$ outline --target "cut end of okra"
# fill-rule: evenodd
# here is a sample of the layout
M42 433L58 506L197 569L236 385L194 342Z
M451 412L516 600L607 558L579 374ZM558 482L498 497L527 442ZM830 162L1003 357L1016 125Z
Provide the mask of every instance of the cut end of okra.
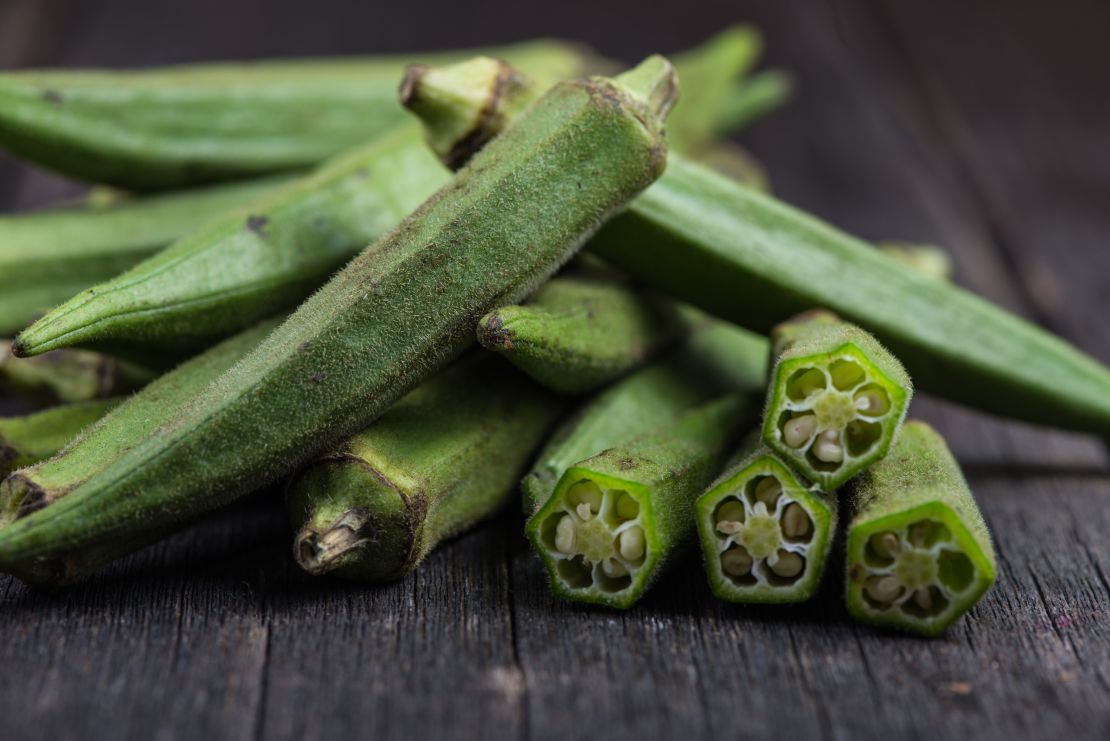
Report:
M614 82L634 101L641 105L646 116L645 122L660 128L679 98L679 80L674 67L669 60L660 55L652 55L633 68L613 78Z
M816 592L824 570L835 524L835 503L825 495L811 491L785 466L768 452L749 458L700 497L696 505L697 524L710 586L716 596L726 601L744 603L789 603L807 600Z
M553 591L562 598L622 608L630 607L642 593L658 560L658 546L654 541L650 498L641 485L573 467L563 478L552 497L528 522L528 534L549 571Z
M871 336L851 324L829 321L827 314L804 317L803 321L812 327L775 332L788 338L774 368L764 420L763 439L767 445L809 480L828 491L836 488L886 455L904 418L913 391L902 365Z

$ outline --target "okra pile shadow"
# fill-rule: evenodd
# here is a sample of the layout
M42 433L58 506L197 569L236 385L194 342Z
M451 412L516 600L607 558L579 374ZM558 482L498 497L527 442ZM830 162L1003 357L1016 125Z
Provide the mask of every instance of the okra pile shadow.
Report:
M936 637L971 610L994 583L997 568L990 535L958 463L937 431L908 417L916 387L993 414L1110 438L1110 369L1071 345L952 284L948 253L932 245L863 242L775 198L766 168L727 137L785 104L793 91L787 71L755 69L763 45L758 29L736 25L673 59L653 55L629 70L581 46L548 39L477 51L181 67L133 72L33 70L0 74L0 148L91 186L87 198L0 219L0 388L28 399L35 411L0 422L0 569L34 585L67 584L275 481L284 488L294 562L314 577L376 582L406 578L445 541L520 505L525 535L557 598L609 609L631 609L663 576L687 568L719 600L747 604L805 604L836 574L850 617L886 629Z

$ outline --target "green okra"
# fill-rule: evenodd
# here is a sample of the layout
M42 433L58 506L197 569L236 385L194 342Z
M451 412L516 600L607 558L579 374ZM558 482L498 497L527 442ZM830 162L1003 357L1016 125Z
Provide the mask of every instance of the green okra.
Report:
M952 266L950 254L944 249L935 245L911 243L896 241L879 242L877 246L882 253L924 276L943 281L951 281L952 273Z
M473 52L411 53L395 56L194 65L138 71L105 71L28 70L0 73L0 146L41 166L87 181L106 183L134 190L158 189L308 167L371 139L406 118L396 99L396 86L406 63L417 59L441 63L473 56ZM579 48L557 41L536 41L487 50L489 55L507 59L550 83L580 74L590 63L589 55Z
M155 380L128 398L69 442L60 455L17 472L0 486L0 540L27 514L44 508L74 492L99 473L112 470L121 456L156 434L174 410L184 406L222 373L226 371L257 346L280 322L270 319L216 345ZM4 567L29 583L50 583L69 580L156 539L166 531L164 527L149 530L137 521L123 538L56 551L48 557L24 559L4 558Z
M724 110L720 117L722 130L728 132L741 130L779 109L788 102L793 93L794 84L791 76L783 70L771 69L756 73L744 80L724 102Z
M55 455L83 429L103 416L119 403L121 399L103 399L67 404L18 417L0 418L0 480L15 470L26 467Z
M628 609L697 540L693 503L717 470L754 408L753 397L737 393L687 412L671 429L627 442L573 465L564 473L550 499L528 521L525 531L548 570L553 592L562 598Z
M562 393L583 394L600 388L639 366L684 335L688 327L676 305L661 297L634 289L618 275L595 270L568 274L554 279L542 287L526 304L501 307L483 317L478 324L478 340L484 347L503 355L515 365L546 386Z
M34 358L18 358L11 351L8 341L0 341L0 390L7 390L43 404L72 403L112 397L140 388L156 377L154 372L142 366L104 354L81 350L59 350Z
M956 286L916 273L868 244L782 202L672 152L665 175L592 238L590 251L648 286L752 330L765 333L789 317L812 308L825 308L872 333L906 365L918 388L985 411L1030 422L1104 435L1110 434L1110 368L1057 337ZM534 95L537 87L527 84L524 89Z
M678 87L670 64L655 56L617 79L597 78L559 84L400 225L357 257L242 360L175 410L168 410L155 430L85 482L65 492L41 491L39 501L57 496L48 506L21 506L28 490L9 480L6 487L7 510L21 513L0 531L0 570L19 571L26 563L50 564L73 550L130 538L144 531L170 528L254 490L362 429L407 392L472 345L477 319L492 309L530 294L563 264L602 223L660 174L666 160L662 124Z
M824 311L808 312L778 326L771 335L776 359L768 390L762 430L763 442L809 481L830 492L886 455L902 424L912 396L912 383L899 361L866 332Z
M837 502L832 496L813 490L754 435L742 448L737 461L728 467L695 503L696 521L709 583L714 594L723 600L741 603L791 603L805 601L815 594L823 575L836 528Z
M472 353L409 393L366 429L311 462L289 482L287 501L295 536L294 555L301 567L315 576L332 572L342 577L361 580L396 579L412 571L441 542L494 515L511 496L520 473L561 410L564 403L501 360L485 353Z
M899 628L928 636L939 635L982 597L995 580L996 561L988 529L958 465L941 436L924 422L908 421L890 455L854 482L854 512L847 536L847 605L852 616L864 622Z
M730 392L758 392L765 388L770 344L766 339L725 323L713 322L696 331L668 355L632 373L603 391L586 403L552 435L521 484L524 512L531 516L549 499L565 472L576 463L641 436L668 428L697 406Z
M100 205L65 206L31 213L0 216L0 335L11 335L84 289L114 277L219 214L250 201L288 181L282 176L141 198L125 199Z

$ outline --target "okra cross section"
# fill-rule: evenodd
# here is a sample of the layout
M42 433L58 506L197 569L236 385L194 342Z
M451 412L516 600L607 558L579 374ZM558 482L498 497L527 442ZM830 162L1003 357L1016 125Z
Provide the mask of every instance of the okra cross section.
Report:
M996 571L994 554L987 528L958 466L940 435L923 423L913 422L906 424L891 455L862 476L856 487L856 510L847 537L847 603L850 613L859 620L931 636L938 635L980 599L994 581Z
M708 579L713 593L723 600L745 603L789 603L807 600L816 592L823 574L835 530L837 503L830 495L812 491L766 448L754 440L749 442L741 460L731 467L696 502L696 518Z
M765 443L807 479L829 492L885 456L905 416L912 392L911 381L899 362L868 333L825 312L810 312L778 326L772 336L777 358L772 374L762 432Z

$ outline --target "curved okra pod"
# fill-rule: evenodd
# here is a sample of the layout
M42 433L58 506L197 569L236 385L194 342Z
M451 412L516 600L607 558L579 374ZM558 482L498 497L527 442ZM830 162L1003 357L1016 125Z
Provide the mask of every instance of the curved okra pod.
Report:
M474 55L458 52L378 57L195 65L138 71L17 71L0 74L0 146L26 159L74 177L141 191L308 167L378 136L406 118L396 101L396 85L406 64L416 58L440 64ZM488 49L489 55L507 59L550 83L580 74L590 62L583 50L560 42L539 41Z
M18 417L0 418L0 480L12 471L26 467L55 455L80 432L89 425L99 419L120 402L120 399L103 399L68 404Z
M562 393L584 394L612 382L643 363L686 333L688 326L674 304L661 297L634 289L617 274L587 271L567 274L548 282L525 304L502 307L484 316L478 323L478 340L486 348L503 355L515 365L546 386Z
M362 429L406 393L473 344L476 321L491 309L530 294L564 264L598 226L659 175L666 162L662 125L677 88L672 69L665 59L654 57L623 76L565 83L557 86L400 225L350 263L247 356L176 409L167 410L154 432L51 505L30 510L0 530L0 569L17 570L27 563L52 564L73 550L127 540L140 531L167 529L246 494ZM7 498L18 512L26 491L10 486Z
M521 470L556 419L564 404L503 361L485 353L473 353L409 393L374 423L336 448L311 462L289 482L287 502L295 533L294 556L302 568L315 575L333 572L348 579L375 580L398 578L413 570L438 544L496 513L512 494Z
M806 313L778 326L771 336L777 359L772 370L762 430L763 441L786 462L825 491L833 490L886 455L906 415L912 393L911 381L899 362L867 333L823 311Z
M815 594L824 571L836 528L837 502L833 496L812 490L754 436L744 447L739 461L729 467L696 502L696 521L710 587L716 596L726 601L742 603L791 603L805 601Z
M850 613L861 621L894 627L929 636L939 635L982 597L996 577L995 555L986 525L958 465L939 434L923 422L907 422L891 454L854 483L855 507L847 538L847 603Z
M757 332L766 332L791 316L816 307L827 309L871 332L905 364L919 388L986 411L1035 423L1106 435L1110 433L1110 369L1064 341L958 287L909 270L870 245L784 203L673 153L663 176L593 238L590 251L646 285ZM462 109L456 114L465 118L473 113Z
M156 376L153 372L141 366L106 355L82 350L60 350L35 358L18 358L10 351L8 342L0 340L0 389L7 390L44 404L81 402L112 397L140 388Z
M769 345L766 339L724 323L714 322L699 329L666 356L632 373L603 391L586 403L552 435L521 484L524 514L531 516L549 499L565 472L576 463L639 437L666 429L696 407L726 393L737 391L755 393L765 388Z
M754 398L744 395L733 395L702 406L684 415L671 429L627 442L573 465L561 478L552 496L528 521L525 531L548 570L553 592L562 598L625 609L635 603L664 571L671 566L695 540L694 501L717 471L730 446L752 415Z

